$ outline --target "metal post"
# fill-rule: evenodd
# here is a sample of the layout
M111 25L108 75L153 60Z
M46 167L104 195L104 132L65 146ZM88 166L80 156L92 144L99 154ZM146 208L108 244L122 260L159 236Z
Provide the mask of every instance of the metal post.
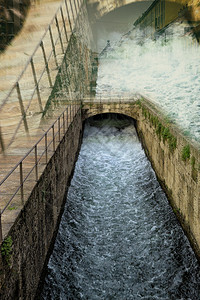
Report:
M59 144L61 139L60 132L60 116L58 119L58 128L59 140Z
M76 19L78 14L78 13L76 5L76 0L74 0L74 4L76 12Z
M57 61L55 47L54 43L53 38L51 27L50 25L49 30L49 32L52 46L54 57L56 66L58 67L58 62Z
M68 41L69 43L68 36L66 28L64 16L63 11L61 6L60 11L61 11L61 15L63 23L65 34L67 43Z
M55 18L56 22L56 26L58 31L59 37L60 42L63 54L64 54L64 49L62 39L60 30L58 21L57 16Z
M23 183L24 183L23 180L23 169L22 162L20 162L20 183L21 197L22 205L24 205L24 196Z
M71 103L70 105L70 125L72 121L71 114Z
M35 145L35 169L36 181L38 181L38 167L37 154L37 145Z
M68 128L69 124L69 120L68 116L69 118L68 113L68 108L67 106L66 113L67 111L66 117L67 115L67 130Z
M1 214L1 209L0 212L0 245L2 242L3 238L2 227Z
M77 4L80 11L80 5L79 0L77 0Z
M0 144L2 152L6 151L5 150L5 147L3 139L1 129L1 125L0 128Z
M73 31L71 21L68 7L67 2L66 0L65 1L66 9L67 11L68 19L71 31L72 33Z
M71 0L69 0L72 14L74 22L75 24L75 19L74 15L73 8Z
M38 99L38 101L41 112L43 112L43 110L41 98L39 89L37 80L36 73L33 61L33 58L31 58L31 64L34 80L34 81L36 88Z
M45 153L46 165L48 162L48 154L47 147L48 149L47 142L47 133L45 133Z
M53 84L52 86L52 82L49 69L48 62L46 56L45 49L44 48L44 44L42 40L40 45L42 49L44 59L45 63L45 65L48 77L50 87L52 88Z
M53 150L55 153L55 133L54 124L52 128L53 142Z
M66 112L63 112L63 133L65 136L65 114L64 113Z
M30 131L28 129L27 119L26 121L26 115L24 107L22 98L20 90L19 84L17 81L16 86L18 97L19 102L20 106L21 112L23 119L25 130L26 132Z

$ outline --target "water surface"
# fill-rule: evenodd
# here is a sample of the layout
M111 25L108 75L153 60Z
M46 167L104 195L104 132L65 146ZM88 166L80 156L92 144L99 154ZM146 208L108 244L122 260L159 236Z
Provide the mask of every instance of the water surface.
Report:
M74 300L81 299L96 300L100 299L131 300L144 299L177 300L181 299L194 300L200 299L200 271L197 261L189 243L175 217L161 188L138 140L133 122L128 119L122 120L115 117L111 119L95 120L86 123L83 142L69 191L64 212L53 252L49 262L44 287L40 299L70 299Z

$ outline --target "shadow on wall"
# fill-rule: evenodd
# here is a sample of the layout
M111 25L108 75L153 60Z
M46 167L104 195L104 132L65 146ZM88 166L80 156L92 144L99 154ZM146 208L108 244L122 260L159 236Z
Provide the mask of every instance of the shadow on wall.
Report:
M4 50L5 50L6 47L20 30L22 27L30 5L33 0L0 0L0 52Z

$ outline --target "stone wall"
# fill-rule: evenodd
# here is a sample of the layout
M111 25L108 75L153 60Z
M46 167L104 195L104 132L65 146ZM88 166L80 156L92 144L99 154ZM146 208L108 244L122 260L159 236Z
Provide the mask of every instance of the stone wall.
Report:
M136 128L146 153L155 171L159 181L166 193L172 207L188 237L195 252L200 261L200 173L200 156L199 145L192 144L190 140L183 136L180 130L175 126L154 106L149 102L143 99L142 101L128 101L131 103L120 103L116 101L109 103L98 103L90 102L83 104L85 118L101 113L120 113L131 117L136 120Z
M83 3L76 22L76 27L71 34L69 44L61 65L58 72L54 86L48 100L44 111L44 115L51 113L51 110L58 106L65 105L71 101L82 98L87 95L90 91L90 83L92 80L93 75L93 71L94 55L91 49L91 45L93 42L93 37L88 18L88 15L85 3Z
M78 154L82 135L82 126L81 111L79 111L50 161L32 192L23 209L9 232L8 238L4 241L3 245L7 247L7 253L3 257L1 268L1 282L0 299L25 299L30 300L34 298L43 268L49 256L49 252L53 241L57 231L65 201L68 188L73 171L75 162Z
M151 162L154 169L159 180L167 195L171 205L192 245L199 260L200 260L200 176L200 156L199 145L193 144L190 140L183 136L180 130L172 124L160 113L154 108L147 103L144 102L140 110L140 117L137 122L137 129L146 153Z

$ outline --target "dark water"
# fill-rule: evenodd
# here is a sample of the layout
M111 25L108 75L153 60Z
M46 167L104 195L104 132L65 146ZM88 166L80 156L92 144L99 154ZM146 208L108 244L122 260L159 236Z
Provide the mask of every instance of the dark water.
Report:
M108 300L115 299L119 300L144 299L195 299L200 299L200 269L188 241L176 219L161 188L138 140L133 123L127 120L119 120L115 118L100 121L88 122L85 127L83 143L67 199L65 210L63 215L53 253L50 259L41 299L87 299L91 300L102 299Z

